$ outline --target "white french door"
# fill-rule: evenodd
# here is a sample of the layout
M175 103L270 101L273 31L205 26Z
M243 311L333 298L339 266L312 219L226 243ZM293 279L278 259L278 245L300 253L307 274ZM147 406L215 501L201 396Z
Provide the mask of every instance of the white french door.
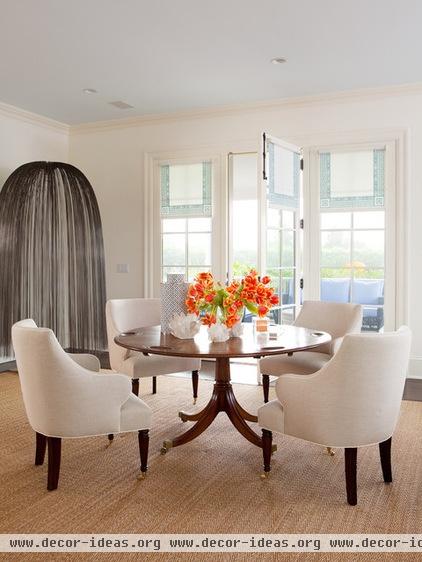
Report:
M273 320L277 323L291 324L296 317L301 298L302 268L301 269L302 253L301 221L302 217L302 193L301 152L300 148L270 135L264 133L263 138L261 195L260 200L260 216L261 220L260 231L262 252L261 257L261 271L270 276L279 296L280 304L272 310Z
M300 300L301 262L301 237L300 230L302 207L301 170L301 157L299 148L265 133L262 140L264 146L260 157L256 152L230 153L228 162L229 182L228 277L240 277L253 267L261 273L270 275L281 304L272 310L272 319L277 323L291 323L295 318Z

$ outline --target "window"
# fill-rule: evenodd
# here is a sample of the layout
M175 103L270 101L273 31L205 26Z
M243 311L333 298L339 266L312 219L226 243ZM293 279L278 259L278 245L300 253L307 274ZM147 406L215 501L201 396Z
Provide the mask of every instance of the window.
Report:
M208 161L203 162L184 164L164 164L160 166L160 203L161 225L161 280L166 281L168 273L183 273L190 282L199 271L211 270L212 260L212 164Z
M320 281L321 301L352 302L363 305L363 331L379 331L383 329L384 323L385 236L385 213L384 204L385 150L380 149L347 152L320 152Z

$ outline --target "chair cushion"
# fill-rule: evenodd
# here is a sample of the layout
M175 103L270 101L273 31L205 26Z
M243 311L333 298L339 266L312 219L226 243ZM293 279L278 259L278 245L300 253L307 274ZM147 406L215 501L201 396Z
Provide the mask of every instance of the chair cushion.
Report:
M277 400L273 400L261 406L258 410L258 423L262 428L281 433L284 433L284 412L282 404Z
M151 376L170 374L187 371L199 370L201 365L201 360L189 358L154 355L144 356L143 354L135 352L122 362L119 372L123 373L133 378L139 378Z
M373 305L377 305L381 304L379 300L383 298L384 279L353 279L353 301L360 304Z
M149 429L151 426L151 410L149 406L139 398L133 394L131 394L126 402L122 405L121 409L120 432L134 431L144 429Z
M350 280L347 278L322 278L321 281L321 301L337 302L341 303L345 303L349 302L350 292Z
M261 374L276 376L278 376L289 373L294 374L300 374L304 375L311 374L319 370L329 361L331 357L330 354L308 351L294 353L290 358L287 354L265 357L259 361L259 366Z

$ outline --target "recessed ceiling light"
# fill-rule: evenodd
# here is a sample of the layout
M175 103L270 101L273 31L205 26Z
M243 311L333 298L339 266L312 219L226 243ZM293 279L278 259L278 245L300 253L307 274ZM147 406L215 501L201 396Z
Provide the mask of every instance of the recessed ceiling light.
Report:
M272 61L269 61L273 64L282 64L287 62L287 59L281 57L277 57L270 60Z
M90 94L94 94L98 93L97 90L90 88L86 88L82 90L83 92L84 93L90 95Z
M118 100L116 101L109 102L109 104L119 109L132 109L135 107L123 101L119 100Z

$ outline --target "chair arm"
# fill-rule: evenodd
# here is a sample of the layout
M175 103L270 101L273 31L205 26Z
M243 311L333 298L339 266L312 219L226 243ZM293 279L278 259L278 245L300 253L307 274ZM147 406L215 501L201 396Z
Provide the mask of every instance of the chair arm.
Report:
M331 351L331 355L335 355L340 347L342 343L344 338L342 337L339 337L332 339L330 343Z
M320 370L313 374L309 375L286 374L279 376L275 386L277 398L283 407L284 417L284 433L293 436L313 441L309 436L309 428L313 428L319 424L319 420L324 418L324 396L319 395L320 386L324 386L322 379L324 371L326 372L328 363ZM323 387L320 392L324 393Z
M79 353L67 353L68 356L80 366L91 371L98 372L100 371L100 363L99 359L95 356L91 354Z
M99 373L94 373L81 367L77 366L78 372L60 383L60 391L48 415L54 422L54 431L53 435L65 437L78 437L120 432L121 412L122 405L127 401L131 394L131 382L127 375Z
M128 398L132 392L131 380L126 375L111 373L107 373L91 374L90 381L90 391L101 401L109 402L121 406Z

